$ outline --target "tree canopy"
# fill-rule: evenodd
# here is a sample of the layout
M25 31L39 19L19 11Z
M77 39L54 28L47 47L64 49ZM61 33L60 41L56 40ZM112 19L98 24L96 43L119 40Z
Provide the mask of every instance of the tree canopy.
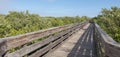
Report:
M107 32L114 40L116 40L118 42L120 42L120 8L116 7L111 7L111 9L105 9L107 8L102 9L101 15L97 15L99 16L92 18Z

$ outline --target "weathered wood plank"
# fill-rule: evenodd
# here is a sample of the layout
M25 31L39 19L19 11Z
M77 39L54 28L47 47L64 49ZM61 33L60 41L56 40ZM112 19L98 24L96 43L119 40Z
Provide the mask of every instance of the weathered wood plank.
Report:
M36 32L29 33L21 35L10 37L0 39L0 56L1 56L7 52L7 50L8 50L12 48L16 48L14 47L21 46L22 45L33 40L33 39L37 39L37 38L46 36L54 33L57 32L70 28L72 25L68 25L64 26L58 27L47 29L47 31L45 30L43 30ZM3 48L4 46L4 50ZM3 40L5 41L2 41ZM31 40L31 39L32 39L32 40Z
M37 43L33 44L29 46L26 46L17 51L6 55L8 57L21 57L37 49L38 48L39 48L55 40L56 39L57 39L63 35L67 33L68 32L62 32L54 36L52 36L44 40Z
M62 42L65 38L69 37L69 34L68 34L64 36L52 43L46 47L42 49L39 50L30 56L28 57L39 57L40 56L51 49L55 46Z
M41 37L47 36L56 32L57 32L61 31L70 27L71 26L62 26L64 27L59 27L51 28L47 30L42 30L38 32L34 32L21 35L17 36L9 37L3 39L7 40L7 44L8 48L7 46L8 49L17 47L18 46L22 45L33 40L37 39Z

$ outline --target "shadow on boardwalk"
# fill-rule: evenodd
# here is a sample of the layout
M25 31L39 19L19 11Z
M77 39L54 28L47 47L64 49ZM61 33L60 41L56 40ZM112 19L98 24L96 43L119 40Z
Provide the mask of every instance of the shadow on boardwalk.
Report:
M93 27L92 23L89 27L84 33L78 41L72 50L68 55L67 57L96 57L96 52L93 38L93 29L92 25Z

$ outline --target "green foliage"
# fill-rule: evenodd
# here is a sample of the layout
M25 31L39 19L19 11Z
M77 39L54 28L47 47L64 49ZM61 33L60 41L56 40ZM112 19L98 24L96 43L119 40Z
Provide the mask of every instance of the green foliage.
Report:
M0 38L8 37L9 36L13 36L26 33L36 31L43 29L47 29L48 28L57 26L61 26L69 24L83 21L87 20L87 17L78 17L80 16L72 17L42 17L36 14L30 14L28 11L24 12L11 12L13 11L9 12L10 13L6 15L2 15L1 13L0 18Z
M112 38L118 42L120 42L120 8L116 7L111 7L111 9L102 9L102 14L97 16L98 17L93 18L95 21L96 19L96 22L111 36L112 37L114 37Z

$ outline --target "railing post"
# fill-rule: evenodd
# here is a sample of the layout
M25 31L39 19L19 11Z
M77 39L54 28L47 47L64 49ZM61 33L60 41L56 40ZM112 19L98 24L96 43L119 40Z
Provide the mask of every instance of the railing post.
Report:
M1 39L0 42L0 57L3 57L7 51L7 46L6 41Z

